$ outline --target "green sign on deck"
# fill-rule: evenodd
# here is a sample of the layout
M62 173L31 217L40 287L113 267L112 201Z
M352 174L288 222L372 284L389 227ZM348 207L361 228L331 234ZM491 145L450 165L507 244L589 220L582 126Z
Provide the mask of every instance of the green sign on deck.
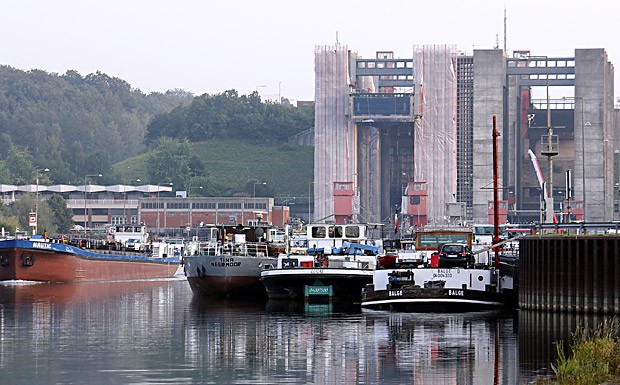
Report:
M331 297L333 294L332 286L331 285L327 286L313 286L305 285L305 297L314 296L327 296Z

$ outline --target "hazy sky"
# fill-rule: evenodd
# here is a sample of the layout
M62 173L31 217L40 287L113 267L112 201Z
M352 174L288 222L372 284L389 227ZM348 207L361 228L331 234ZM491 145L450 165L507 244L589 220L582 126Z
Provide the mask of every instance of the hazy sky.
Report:
M507 12L507 50L530 50L533 55L572 57L576 48L605 48L614 67L620 68L620 4L610 0L570 1L524 0L514 1L450 0L366 1L333 0L329 1L229 0L113 0L99 1L77 0L5 0L0 8L0 64L26 70L35 68L62 74L71 69L85 75L98 71L124 80L145 93L180 88L196 94L218 93L232 88L246 95L258 89L264 99L277 99L278 94L293 100L312 100L314 96L314 49L316 45L333 45L337 41L365 57L374 57L375 51L394 51L396 57L411 58L413 44L455 44L459 50L472 54L474 48L486 49L504 45L504 7ZM616 73L616 85L620 84L620 74ZM620 93L620 88L616 86L616 98Z

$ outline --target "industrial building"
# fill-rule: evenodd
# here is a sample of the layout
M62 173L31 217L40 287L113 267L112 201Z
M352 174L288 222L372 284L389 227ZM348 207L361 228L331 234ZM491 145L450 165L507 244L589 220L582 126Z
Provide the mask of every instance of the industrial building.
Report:
M363 58L343 45L315 47L315 55L314 200L313 218L338 221L394 222L401 217L406 226L491 222L489 202L493 199L492 118L496 115L499 133L500 221L512 223L586 221L612 221L617 215L618 185L618 118L614 109L613 68L604 49L576 49L573 56L553 57L534 55L527 51L514 51L510 56L502 49L475 50L469 55L461 53L452 45L413 46L411 56L401 59L389 51L379 51L374 58Z
M78 185L26 185L20 186L0 184L0 199L5 205L20 199L27 194L35 194L37 201L43 201L56 194L65 199L68 208L72 210L74 223L81 229L94 230L103 230L109 225L132 225L141 224L146 225L152 234L164 236L188 236L195 235L199 227L209 224L244 225L255 225L268 223L278 227L290 222L289 206L275 206L273 197L218 197L188 196L187 191L174 190L171 185L116 185L106 186L90 184ZM29 216L35 219L29 226L36 228L36 212L32 212Z

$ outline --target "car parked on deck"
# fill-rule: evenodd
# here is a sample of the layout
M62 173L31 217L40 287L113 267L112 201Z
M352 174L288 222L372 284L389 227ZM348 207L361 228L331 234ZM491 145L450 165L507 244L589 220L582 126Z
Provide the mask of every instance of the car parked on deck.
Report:
M128 239L125 244L125 248L128 250L139 251L144 251L145 249L145 244L140 241L140 239L135 239L131 238L133 239Z
M456 243L447 243L442 245L439 251L439 268L450 267L455 267L472 268L474 265L474 255L471 248L464 244Z

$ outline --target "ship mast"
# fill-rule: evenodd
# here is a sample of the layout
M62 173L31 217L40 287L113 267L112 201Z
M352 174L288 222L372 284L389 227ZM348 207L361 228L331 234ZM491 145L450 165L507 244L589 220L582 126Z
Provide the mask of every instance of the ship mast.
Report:
M499 231L499 208L498 185L498 142L499 132L497 129L497 120L495 115L493 115L493 129L492 133L493 143L493 200L494 208L493 215L494 223L493 244L495 245L500 242ZM494 265L496 269L499 269L499 246L494 247L495 257Z

